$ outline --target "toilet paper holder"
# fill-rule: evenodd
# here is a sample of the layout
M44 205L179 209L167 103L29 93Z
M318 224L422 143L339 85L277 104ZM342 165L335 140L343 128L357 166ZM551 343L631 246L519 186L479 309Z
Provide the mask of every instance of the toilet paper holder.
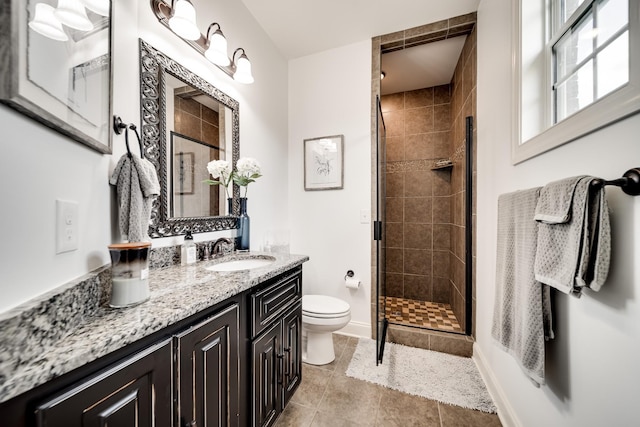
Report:
M352 278L354 277L354 271L352 270L348 270L345 276L344 277L345 281L347 278L347 277Z

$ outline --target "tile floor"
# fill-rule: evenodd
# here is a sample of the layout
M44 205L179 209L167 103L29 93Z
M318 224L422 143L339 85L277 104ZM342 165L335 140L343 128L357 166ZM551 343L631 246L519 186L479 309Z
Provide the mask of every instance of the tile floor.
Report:
M480 426L497 427L501 426L498 416L449 405L403 393L377 385L348 377L345 374L357 343L357 338L334 334L334 342L336 358L330 365L316 366L303 364L303 381L275 425L279 427L291 426L296 427L337 427L360 426L383 427L381 426L468 427Z
M420 301L406 298L389 297L385 297L385 311L387 319L391 322L413 326L423 326L434 329L453 332L463 332L461 327L450 305L449 304Z

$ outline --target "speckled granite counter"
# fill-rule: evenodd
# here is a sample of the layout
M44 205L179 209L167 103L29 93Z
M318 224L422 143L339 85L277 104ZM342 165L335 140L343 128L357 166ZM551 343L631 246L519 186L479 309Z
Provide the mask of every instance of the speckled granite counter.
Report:
M226 260L245 257L247 255L229 255L214 261L204 261L188 266L174 266L151 270L149 280L151 296L150 300L137 306L125 309L113 309L105 305L105 295L100 296L100 287L110 280L110 268L104 267L64 288L62 292L52 293L3 314L0 318L0 402L4 402L26 391L86 364L253 287L258 284L300 265L308 260L308 256L270 253L266 254L250 254L275 256L275 262L265 267L235 272L212 272L204 269L209 265Z

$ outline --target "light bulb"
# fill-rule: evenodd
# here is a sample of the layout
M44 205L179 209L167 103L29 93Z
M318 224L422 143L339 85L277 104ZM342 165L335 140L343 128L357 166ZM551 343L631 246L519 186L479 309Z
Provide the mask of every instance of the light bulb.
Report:
M110 16L110 0L81 0L85 7L93 12L102 16Z
M196 23L196 13L195 9L189 0L176 0L173 7L173 12L172 16L169 20L169 25L172 30L181 37L188 40L198 40L201 35Z
M251 64L246 55L242 53L236 62L236 70L233 76L234 80L235 80L241 83L248 84L253 83L254 79L251 72Z
M205 57L215 64L221 66L228 66L230 62L227 52L227 41L226 39L220 30L216 30L209 39L209 46L205 53Z
M28 24L31 29L42 35L54 40L61 41L68 41L68 36L64 31L61 23L54 15L54 8L50 5L43 3L37 3L35 7L35 15L33 20Z
M94 27L92 23L87 16L85 7L77 0L58 0L58 6L53 13L56 18L63 24L71 28L83 31L88 31L93 29Z

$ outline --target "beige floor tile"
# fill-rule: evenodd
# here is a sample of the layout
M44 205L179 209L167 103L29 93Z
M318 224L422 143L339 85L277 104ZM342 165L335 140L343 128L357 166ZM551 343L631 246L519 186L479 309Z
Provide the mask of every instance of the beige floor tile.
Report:
M290 402L280 416L275 424L275 427L306 427L310 426L315 414L315 409L302 406L292 402Z
M310 427L346 427L363 426L367 426L370 424L363 424L343 419L337 418L334 414L330 413L321 412L317 412Z
M381 397L376 422L376 427L408 427L412 426L429 427L440 427L440 418L438 410L438 402L412 395L389 389L383 389Z
M304 364L302 366L302 382L292 397L290 401L311 408L317 408L326 389L330 378L326 371L312 365Z
M351 378L341 375L333 375L330 380L324 395L318 407L318 411L332 414L338 419L342 419L353 422L373 426L375 422L376 414L382 389L380 386Z
M443 404L439 404L442 427L500 427L501 423L498 416L495 414L489 414L457 406Z

